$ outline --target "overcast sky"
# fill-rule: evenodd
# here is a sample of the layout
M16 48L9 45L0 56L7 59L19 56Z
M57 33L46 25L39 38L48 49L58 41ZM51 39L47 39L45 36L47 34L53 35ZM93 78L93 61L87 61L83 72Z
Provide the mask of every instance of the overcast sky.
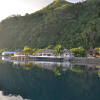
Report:
M32 13L44 7L54 1L55 0L0 0L0 21L5 18L9 16L15 14L13 15L19 14L24 15L26 13ZM66 1L73 2L78 2L82 0L68 0Z

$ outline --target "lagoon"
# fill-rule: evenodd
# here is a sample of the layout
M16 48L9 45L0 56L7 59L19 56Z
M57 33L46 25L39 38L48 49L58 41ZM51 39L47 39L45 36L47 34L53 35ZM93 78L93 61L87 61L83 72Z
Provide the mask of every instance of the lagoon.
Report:
M84 65L86 64L79 64L77 65L73 63L72 65L70 62L63 63L57 62L49 62L35 61L37 62L30 61L26 62L16 61L8 61L10 60L6 58L6 60L0 61L0 100L100 100L100 94L99 96L100 90L100 65L90 64Z

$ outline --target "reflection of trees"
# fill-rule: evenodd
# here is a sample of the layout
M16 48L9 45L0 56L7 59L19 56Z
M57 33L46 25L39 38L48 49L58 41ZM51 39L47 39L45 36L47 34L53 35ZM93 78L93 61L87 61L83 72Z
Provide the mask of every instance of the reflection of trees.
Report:
M0 63L2 63L2 64L6 62L2 61L2 57L0 57Z
M65 71L73 67L71 63L69 62L63 63L65 62L60 63L62 62L47 62L43 61L45 62L41 61L27 61L23 62L19 61L13 61L14 65L18 67L15 68L21 68L19 67L26 69L27 70L32 69L33 66L35 66L46 69L50 70L54 70L55 66L62 67L62 70Z
M34 100L99 100L100 96L99 94L100 88L100 81L97 77L96 74L98 73L88 74L91 72L88 72L84 71L84 67L77 66L72 70L65 71L63 72L61 67L59 67L55 66L53 71L41 68L42 67L33 66L32 69L27 71L28 70L20 69L20 70L13 68L13 66L6 64L0 64L0 89L4 91L5 95L9 94L18 95L20 94L23 98L26 98ZM59 73L59 72L61 73L58 78L57 76L54 72ZM75 71L77 70L75 69L80 70L77 72Z
M56 67L52 69L54 70L52 71L56 74L54 75L60 76L61 74L60 70L58 70L60 69Z
M98 77L100 77L100 70L98 70L97 73L98 73Z
M77 66L74 67L70 69L70 70L77 73L83 73L85 71L83 67Z

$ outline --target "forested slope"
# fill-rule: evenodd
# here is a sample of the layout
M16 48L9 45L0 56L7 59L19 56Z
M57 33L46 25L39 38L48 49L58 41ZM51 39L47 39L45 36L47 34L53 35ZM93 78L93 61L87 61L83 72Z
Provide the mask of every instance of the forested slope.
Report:
M42 9L41 10L31 14L27 14L24 16L17 15L15 16L11 16L7 18L0 23L0 48L10 48L14 49L18 48L22 48L26 45L27 45L34 48L44 48L48 46L48 45L52 45L54 46L57 44L61 44L63 47L68 48L83 46L84 48L99 47L100 45L100 0L88 0L82 3L79 3L73 4L63 0L55 0L55 1L46 7Z

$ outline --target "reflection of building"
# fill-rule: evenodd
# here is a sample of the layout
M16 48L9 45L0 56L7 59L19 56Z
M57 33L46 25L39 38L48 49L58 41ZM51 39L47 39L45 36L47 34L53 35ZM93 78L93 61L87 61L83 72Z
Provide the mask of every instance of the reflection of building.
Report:
M53 70L56 66L57 68L57 66L62 68L63 70L64 71L65 71L73 67L71 63L69 62L55 62L41 61L25 61L11 60L11 59L6 57L2 57L2 60L6 62L10 62L14 64L15 65L19 66L15 68L25 68L24 67L24 66L28 68L29 67L31 67L35 65L36 66L37 65L42 68L50 70ZM21 66L22 66L23 67L21 67Z
M96 65L92 64L87 64L86 66L86 70L89 71L95 71L96 69Z
M2 61L6 62L10 62L10 58L8 57L4 57L3 55L2 60Z
M62 63L63 71L65 71L72 68L73 67L75 67L69 62L64 62L66 63Z
M38 65L43 68L48 69L52 69L56 66L61 66L66 69L67 67L67 69L72 68L72 64L69 62L64 62L66 63L62 62L64 63L58 62L52 62L38 61L30 61L26 62L20 61L10 61L13 62L14 65L27 65L25 66L30 65Z

